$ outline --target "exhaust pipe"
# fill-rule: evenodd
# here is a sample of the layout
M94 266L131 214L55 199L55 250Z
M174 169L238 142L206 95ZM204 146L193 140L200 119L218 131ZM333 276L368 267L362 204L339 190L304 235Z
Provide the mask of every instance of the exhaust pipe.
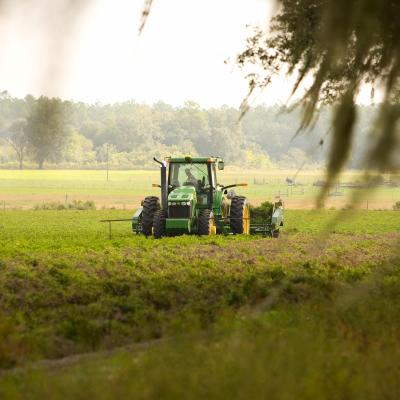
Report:
M160 184L161 188L161 207L163 210L167 210L167 201L168 196L167 179L167 168L165 160L164 162L160 161L154 157L153 160L159 164L160 164L161 180Z

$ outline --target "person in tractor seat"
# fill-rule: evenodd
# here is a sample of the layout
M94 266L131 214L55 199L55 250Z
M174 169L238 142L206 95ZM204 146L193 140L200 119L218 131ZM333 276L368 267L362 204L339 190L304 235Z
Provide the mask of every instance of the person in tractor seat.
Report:
M187 178L185 183L191 184L197 188L198 182L196 178L192 173L190 169L191 168L186 168L185 171Z

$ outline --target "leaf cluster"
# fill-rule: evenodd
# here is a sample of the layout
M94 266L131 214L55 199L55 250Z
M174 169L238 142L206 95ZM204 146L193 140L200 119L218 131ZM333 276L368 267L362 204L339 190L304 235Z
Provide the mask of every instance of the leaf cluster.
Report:
M297 78L292 91L293 95L302 88L305 92L300 102L303 108L303 117L300 127L300 131L312 126L321 104L336 104L336 109L332 122L332 138L328 165L327 184L320 196L321 202L335 178L344 166L352 151L354 135L354 128L357 119L356 98L364 84L371 84L373 96L376 87L382 92L383 99L371 138L372 148L365 156L365 167L376 169L383 173L395 169L393 159L399 147L400 138L398 124L400 117L399 93L400 79L400 2L393 0L280 0L278 12L272 21L270 32L257 29L247 42L247 49L237 57L238 65L245 66L251 64L261 67L262 72L248 75L249 87L249 97L256 88L265 88L271 81L273 75L285 70L288 74L296 73Z

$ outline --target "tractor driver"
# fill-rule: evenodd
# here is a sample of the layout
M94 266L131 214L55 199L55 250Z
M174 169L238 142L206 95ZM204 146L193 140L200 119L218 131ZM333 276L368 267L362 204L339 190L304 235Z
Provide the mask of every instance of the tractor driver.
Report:
M192 186L197 186L198 183L196 178L195 177L192 173L190 169L191 168L186 168L185 171L187 178L186 182L187 182L194 185Z

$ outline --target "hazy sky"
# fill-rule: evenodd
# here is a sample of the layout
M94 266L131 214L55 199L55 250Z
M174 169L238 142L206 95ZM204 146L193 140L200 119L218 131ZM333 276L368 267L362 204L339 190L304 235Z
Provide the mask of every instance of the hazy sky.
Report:
M85 0L90 3L84 10L79 6L79 13L67 13L69 0L40 0L20 2L8 0L8 6L3 11L3 19L0 24L0 89L9 91L12 95L22 97L29 93L37 96L41 94L91 102L112 102L133 99L139 102L153 103L160 100L180 106L186 100L194 100L207 107L226 104L238 107L248 88L242 73L231 63L225 64L224 60L234 56L244 48L245 39L249 32L245 24L267 25L271 11L272 0L154 0L152 10L142 36L138 36L139 17L144 0ZM280 79L256 101L270 104L286 101L291 85L286 79Z

